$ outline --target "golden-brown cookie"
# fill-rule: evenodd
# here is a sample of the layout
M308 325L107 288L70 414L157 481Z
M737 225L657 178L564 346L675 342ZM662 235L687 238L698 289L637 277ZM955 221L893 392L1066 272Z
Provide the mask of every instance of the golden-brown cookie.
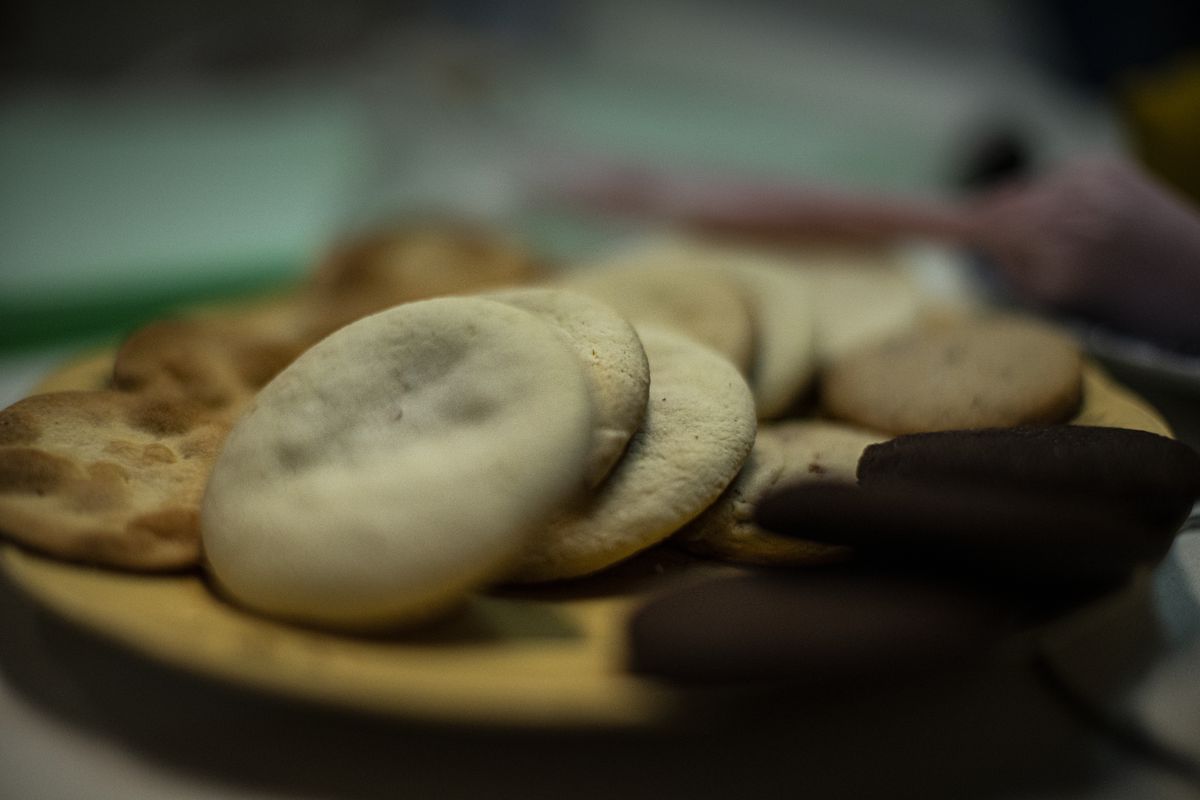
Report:
M164 320L151 323L136 331L121 344L114 361L112 383L116 389L197 404L211 412L236 417L257 391L302 352L308 342L302 339L263 335L255 328L241 324L235 319L189 319Z
M541 275L541 267L528 252L506 237L463 222L413 222L378 229L346 240L335 246L317 267L305 288L314 332L323 335L364 316L404 302L433 297L529 283Z
M111 391L37 394L0 411L0 532L29 547L67 559L139 570L176 569L196 564L199 552L198 504L215 455L229 425L198 407L154 397Z
M939 430L1013 426L1021 424L1062 422L1080 407L1083 361L1078 347L1069 336L1041 322L1012 316L995 316L935 329L916 330L842 357L825 372L822 385L822 404L830 415L870 429L899 434Z

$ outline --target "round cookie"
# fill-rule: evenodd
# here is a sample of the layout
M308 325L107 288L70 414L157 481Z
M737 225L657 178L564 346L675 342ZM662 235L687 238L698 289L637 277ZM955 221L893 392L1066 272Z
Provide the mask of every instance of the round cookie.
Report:
M640 426L645 412L649 385L649 366L641 341L631 324L603 303L576 292L543 288L527 288L488 293L487 297L531 312L553 323L564 333L584 365L590 387L596 418L591 461L588 471L588 483L594 487L601 482L621 456L630 438Z
M757 527L754 520L755 505L778 485L810 481L829 481L854 482L859 457L866 447L882 440L880 436L835 423L807 420L760 426L752 452L737 478L715 503L671 540L694 553L739 563L785 566L817 564L841 560L848 555L848 549L774 534Z
M528 252L501 234L465 222L449 220L416 220L367 231L338 243L317 266L304 289L309 329L322 336L352 321L397 304L444 295L460 294L530 282L541 276L541 268Z
M811 280L788 263L753 251L682 238L667 238L639 246L628 259L659 269L706 273L723 282L735 286L749 313L753 346L746 374L755 397L758 418L769 419L783 415L809 384L815 368L813 294Z
M1118 505L1076 495L1023 491L1009 486L926 482L893 482L861 487L834 483L790 485L770 494L757 506L756 521L775 533L855 548L857 558L899 565L907 570L939 573L967 580L987 579L1003 586L1045 589L1062 595L1110 587L1126 579L1135 567L1157 561L1167 552L1174 530L1149 525Z
M632 439L622 460L584 507L555 521L527 547L509 579L519 582L546 581L580 576L599 571L665 539L705 509L730 483L749 454L754 441L756 424L751 391L730 362L688 337L669 330L646 327L638 328L651 366L650 397L643 426Z
M121 391L141 393L197 404L210 412L235 419L258 390L299 355L309 343L303 339L261 334L248 324L231 317L225 320L214 318L183 318L155 321L137 330L122 343L115 356L112 374L113 387Z
M814 257L811 265L804 261L801 265L813 284L815 323L814 348L817 361L821 364L829 364L861 347L865 347L911 328L916 324L921 310L920 294L914 281L882 259L874 260L835 253Z
M875 430L899 434L941 430L1011 426L1023 424L1059 422L1069 417L1080 405L1083 363L1074 340L1050 327L1029 319L1000 316L969 321L943 328L916 330L855 352L830 366L822 381L822 404L832 416Z
M594 419L583 369L561 333L529 312L482 298L443 298L399 306L355 322L313 346L265 387L231 433L213 469L202 506L203 543L208 566L219 587L241 605L271 615L330 627L379 627L421 620L455 603L507 566L529 537L583 491Z
M1015 628L1008 609L981 593L907 577L838 570L797 579L793 576L762 574L698 581L656 596L636 611L629 623L629 668L636 673L672 681L692 683L731 683L757 680L784 681L805 691L877 689L880 685L980 657Z
M766 259L731 254L725 258L715 254L713 264L724 270L738 282L749 301L755 326L755 358L750 378L759 419L769 419L784 415L810 383L815 367L814 336L814 299L812 283L800 272Z
M609 305L639 328L644 324L670 327L687 334L726 357L745 375L750 374L754 358L754 335L750 310L741 289L734 280L697 265L678 262L674 254L654 248L641 248L603 263L579 268L564 274L555 282L559 285L589 295Z
M128 393L105 391L65 391L34 395L0 411L0 533L39 551L70 560L141 571L174 570L196 565L201 543L197 509L216 453L229 427L229 421L202 412L196 405Z
M1117 428L1070 425L1049 426L938 432L901 436L867 448L858 464L857 477L863 487L924 483L1008 488L1028 493L1080 497L1092 504L1122 504L1135 516L1172 530L1183 522L1200 492L1200 455L1181 442L1148 432Z

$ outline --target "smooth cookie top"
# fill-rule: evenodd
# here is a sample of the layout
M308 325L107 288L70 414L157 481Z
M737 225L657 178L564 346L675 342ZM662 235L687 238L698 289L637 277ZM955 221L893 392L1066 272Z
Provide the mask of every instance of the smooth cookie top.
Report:
M583 492L595 418L582 366L560 331L530 313L496 301L477 298L445 298L402 305L347 326L307 351L263 389L231 433L212 472L202 509L205 554L216 583L237 602L270 615L326 626L360 628L405 624L440 612L504 568L532 534Z
M942 328L916 330L843 357L829 367L822 382L822 403L830 415L873 429L898 434L942 430L1013 426L1022 424L1060 422L1068 418L1080 405L1083 367L1081 353L1072 339L1045 324L1022 318L990 317Z

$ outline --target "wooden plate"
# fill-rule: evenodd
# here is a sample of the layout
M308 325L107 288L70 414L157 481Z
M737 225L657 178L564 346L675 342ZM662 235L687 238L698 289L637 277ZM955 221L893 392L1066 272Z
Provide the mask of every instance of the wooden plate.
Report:
M219 600L197 574L149 575L128 574L55 561L13 546L2 546L0 567L16 585L57 613L151 657L222 680L346 707L453 724L524 726L646 727L668 721L696 699L693 694L635 677L624 671L626 617L648 593L695 574L737 572L735 567L693 561L664 550L649 553L605 575L560 587L476 596L452 621L406 638L355 638L290 626L255 617ZM1085 376L1085 400L1076 423L1127 427L1171 435L1168 425L1148 404L1107 377L1099 368L1090 365ZM76 373L94 377L95 368Z

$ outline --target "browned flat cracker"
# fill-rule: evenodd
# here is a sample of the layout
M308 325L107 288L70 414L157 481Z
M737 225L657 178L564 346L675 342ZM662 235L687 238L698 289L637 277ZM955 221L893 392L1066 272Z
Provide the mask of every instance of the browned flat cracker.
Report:
M209 319L175 319L151 323L135 332L118 349L113 368L113 387L121 391L145 394L199 405L210 412L235 418L259 389L300 354L309 343L305 339L265 335L229 320Z
M0 411L0 532L26 545L63 558L139 570L177 569L195 564L199 556L198 505L215 455L230 424L196 406L149 396L111 391L37 394Z
M408 301L528 283L542 276L541 268L528 252L501 235L462 223L436 222L392 226L349 239L335 247L317 268L307 286L314 329L321 336L366 315Z

